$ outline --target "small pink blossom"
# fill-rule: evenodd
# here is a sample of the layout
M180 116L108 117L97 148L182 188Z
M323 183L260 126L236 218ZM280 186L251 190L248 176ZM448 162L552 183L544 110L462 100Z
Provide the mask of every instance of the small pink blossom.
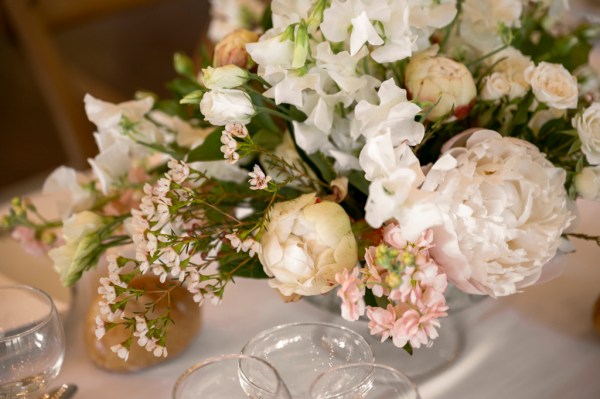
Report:
M394 223L390 223L384 227L383 232L383 241L390 246L396 249L404 249L408 244L406 240L402 236L400 227Z
M396 318L396 313L394 307L389 303L386 309L368 306L366 313L369 320L368 326L372 335L381 335L381 342L385 341L391 334L393 329Z
M232 123L234 124L229 124L225 125L225 131L234 137L243 138L247 137L249 133L245 125L237 123Z
M229 164L235 164L239 159L239 154L236 152L237 148L237 141L226 131L222 131L221 142L224 145L220 147L221 152L223 153L225 158Z
M347 268L340 272L336 273L335 280L341 285L336 294L342 299L341 314L344 319L351 321L356 321L365 313L364 291L364 287L359 277L360 269L356 266L349 275Z
M251 191L252 190L259 190L267 188L269 182L273 179L269 176L266 176L262 170L259 165L254 165L253 171L248 173L251 178L249 181Z
M374 295L378 297L382 296L386 293L382 284L387 274L387 270L378 268L375 261L376 257L376 247L369 247L366 251L365 255L365 259L367 267L362 270L367 288L371 289Z
M48 245L39 240L35 236L35 229L23 226L17 226L12 233L12 238L19 242L26 252L34 256L43 256L52 248Z

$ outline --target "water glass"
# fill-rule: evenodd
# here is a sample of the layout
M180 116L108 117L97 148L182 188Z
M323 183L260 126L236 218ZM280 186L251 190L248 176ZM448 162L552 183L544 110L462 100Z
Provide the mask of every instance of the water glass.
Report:
M291 399L290 395L275 369L263 359L237 354L232 354L210 358L189 368L179 378L175 384L172 394L173 399L208 399L213 398L218 399L222 398L233 399L244 398L267 399Z
M56 308L50 296L41 290L27 286L0 286L0 399L17 398L28 399L40 397L48 385L59 373L64 357L64 332Z
M264 331L252 338L242 349L243 354L262 358L269 362L279 373L294 398L304 398L308 397L309 388L312 381L322 372L332 367L345 364L362 362L373 363L373 355L370 347L364 338L350 329L336 325L324 323L293 323L275 327Z
M325 371L317 377L310 387L310 399L420 399L417 388L408 377L394 368L379 364L359 363L338 366Z

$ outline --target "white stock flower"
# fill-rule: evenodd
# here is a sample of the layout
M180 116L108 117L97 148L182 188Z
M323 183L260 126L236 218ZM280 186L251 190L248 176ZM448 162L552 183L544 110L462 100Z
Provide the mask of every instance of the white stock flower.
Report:
M204 94L200 103L200 109L206 120L212 124L223 126L232 123L238 123L245 124L249 123L255 113L254 107L248 94L240 90L230 89L223 89L221 90L209 91Z
M453 21L457 13L456 0L413 0L409 2L409 16L410 26L417 31L417 44L418 50L423 50L431 45L429 39L434 30L443 28Z
M443 56L436 55L437 48L433 47L412 57L406 69L405 76L406 87L415 101L432 104L428 107L427 119L434 121L448 114L452 111L454 116L460 117L467 113L477 93L475 84L472 75L465 65Z
M600 167L596 166L594 167L584 167L575 177L574 181L577 192L582 198L589 200L600 201Z
M474 47L482 53L487 53L502 46L500 31L502 25L511 28L520 26L520 18L523 7L523 0L465 0L462 5L460 32L461 39Z
M424 127L421 123L414 121L415 117L421 110L419 106L407 100L406 90L402 89L396 85L392 78L383 82L378 90L379 104L375 105L363 100L356 105L355 112L356 119L360 124L361 134L367 138L373 137L384 133L388 131L391 133L394 145L399 145L401 142L406 141L413 146L421 142L424 136Z
M343 91L347 93L354 93L362 88L366 86L367 82L364 76L358 76L356 69L359 61L369 53L366 49L361 50L353 56L347 51L342 51L334 54L332 50L329 42L321 42L316 47L316 57L317 66L325 70L340 88Z
M246 44L246 50L257 64L262 66L267 65L271 67L276 67L286 69L291 68L294 54L294 42L288 39L282 40L281 35L272 35L270 30L260 38L258 42Z
M265 2L260 0L210 0L210 12L211 16L210 23L208 30L208 36L211 41L216 42L220 40L230 33L239 28L251 28L259 23L265 8Z
M600 165L600 102L595 102L589 106L586 110L579 114L573 119L572 124L577 130L582 145L581 149L589 163L593 165Z
M77 280L85 268L93 266L89 261L94 261L94 252L100 243L96 233L103 225L103 219L98 215L89 211L84 211L73 215L64 221L63 226L63 237L65 242L62 246L52 249L48 253L54 264L54 268L60 275L61 280L64 285L71 285Z
M307 20L309 11L314 4L314 0L272 0L271 5L273 28L284 28L292 24L300 22L303 19Z
M405 0L395 0L389 1L390 13L386 21L382 21L383 28L385 33L385 39L383 45L373 50L371 56L377 63L395 62L409 57L417 48L416 43L417 37L412 31L409 22L409 3Z
M561 109L569 109L577 107L578 95L578 87L576 78L570 74L568 70L563 65L544 62L540 62L537 66L531 65L524 71L525 80L530 84L535 97L538 101L548 105L550 107Z
M152 120L175 133L175 140L178 145L192 149L202 144L208 135L212 133L214 129L212 128L200 128L194 126L177 116L173 116L157 110L158 111L151 111L149 115Z
M455 159L455 168L431 169L422 188L441 194L438 203L444 216L444 225L434 227L435 246L431 250L432 255L448 275L450 281L465 292L498 296L510 295L525 287L534 284L540 277L543 265L554 256L561 240L561 235L573 218L567 207L568 198L564 186L566 176L564 170L554 167L535 146L525 141L500 135L490 130L481 130L474 133L467 141L465 148L455 148L448 151L442 158Z
M269 285L277 289L285 296L297 295L318 295L328 292L336 285L335 274L345 269L351 270L358 261L356 241L352 232L349 217L340 205L328 201L316 202L316 197L314 193L303 195L293 200L274 204L269 214L269 222L260 242L262 250L258 255L266 273L270 276Z
M119 181L119 179L127 174L130 168L131 162L130 154L127 148L119 143L116 143L107 149L99 154L93 159L88 159L88 162L92 168L93 173L97 178L102 192L106 195L112 186Z
M212 90L221 89L229 89L238 87L247 82L249 78L248 71L236 65L231 64L215 68L211 67L210 66L202 70L201 80L205 87Z
M65 218L69 216L74 212L89 208L93 204L94 198L91 191L82 187L84 180L83 176L78 174L74 169L64 166L60 166L51 173L46 179L43 185L42 194L53 194L58 196L56 203L61 217Z

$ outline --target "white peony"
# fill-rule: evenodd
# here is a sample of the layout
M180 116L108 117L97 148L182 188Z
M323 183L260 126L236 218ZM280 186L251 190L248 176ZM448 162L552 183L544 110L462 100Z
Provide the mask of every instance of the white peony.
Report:
M444 224L433 228L436 241L431 253L447 274L450 281L466 292L496 296L509 295L536 282L540 276L544 265L554 256L561 241L561 234L569 225L573 217L567 208L568 199L564 186L566 176L564 170L554 167L535 146L522 140L506 137L489 130L481 130L474 133L467 141L465 148L450 149L443 158L454 158L457 164L456 168L430 171L422 188L441 194L439 203L444 215Z
M230 89L208 91L204 94L200 103L200 109L206 120L211 124L223 126L232 123L236 123L245 124L249 123L255 112L252 102L248 94L240 90Z
M285 296L297 295L319 295L329 291L335 287L335 274L345 269L352 270L358 261L356 241L352 232L349 217L340 205L329 201L317 202L315 193L303 195L293 200L275 204L269 213L269 222L260 242L262 248L259 257L265 271L270 276L269 285L277 289Z
M581 170L579 174L576 175L574 181L576 190L579 195L583 198L589 200L600 201L600 167L596 166L597 167L586 167Z
M550 107L561 109L569 109L577 107L578 95L578 90L577 79L569 73L569 72L563 65L544 62L540 62L537 66L531 65L524 71L525 80L530 84L535 97L538 101L548 105Z
M600 102L596 102L591 105L582 113L577 115L572 122L577 131L582 144L582 151L586 156L586 158L591 165L600 165Z

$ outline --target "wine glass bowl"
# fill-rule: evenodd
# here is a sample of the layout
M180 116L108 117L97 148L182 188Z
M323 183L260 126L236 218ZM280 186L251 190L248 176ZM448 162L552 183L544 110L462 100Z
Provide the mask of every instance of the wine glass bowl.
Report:
M325 370L338 365L360 362L373 363L373 356L370 346L362 336L347 328L336 325L324 323L293 323L279 326L263 331L252 338L242 349L243 354L262 358L269 362L278 371L293 397L298 398L307 397L308 389L315 377Z
M40 397L49 384L59 373L64 357L64 334L57 310L50 296L43 291L32 287L22 285L18 286L0 286L0 359L0 399L17 398L27 399Z
M367 363L357 363L337 366L323 372L312 383L310 389L310 399L421 399L417 388L409 378L399 371L386 365Z
M291 399L290 395L275 369L262 359L238 354L230 354L207 359L191 367L182 374L175 384L172 394L173 399L223 398L234 399L240 398L273 399Z

